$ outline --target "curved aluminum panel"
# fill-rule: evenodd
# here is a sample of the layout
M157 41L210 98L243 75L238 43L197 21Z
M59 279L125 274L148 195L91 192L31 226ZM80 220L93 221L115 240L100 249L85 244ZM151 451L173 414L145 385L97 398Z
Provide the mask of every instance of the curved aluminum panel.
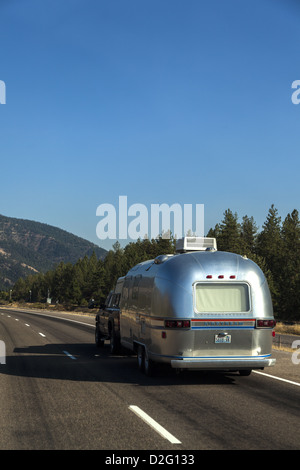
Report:
M240 281L248 283L251 288L251 297L250 301L251 307L251 315L263 317L273 317L273 311L271 297L266 279L260 268L252 261L239 255L227 252L198 252L186 253L170 256L163 261L158 263L153 260L141 263L128 272L126 279L136 279L140 277L139 285L143 284L143 295L139 303L139 309L150 311L152 315L170 317L168 316L190 317L195 314L193 303L193 286L198 282L235 282Z
M259 330L255 326L255 318L273 318L272 302L266 278L261 270L253 261L236 254L225 252L201 252L184 253L171 256L161 256L157 259L141 263L130 270L124 280L121 304L121 340L124 346L134 349L134 344L142 344L149 355L156 361L166 361L179 368L214 368L239 367L258 368L273 365L274 361L268 358L272 348L272 329ZM197 283L232 283L247 283L249 294L249 310L245 312L197 312L194 306L194 295ZM180 330L165 327L165 319L186 319L190 320L190 328ZM229 345L216 340L216 336L227 336ZM243 357L242 363L237 357ZM226 356L232 356L229 360Z

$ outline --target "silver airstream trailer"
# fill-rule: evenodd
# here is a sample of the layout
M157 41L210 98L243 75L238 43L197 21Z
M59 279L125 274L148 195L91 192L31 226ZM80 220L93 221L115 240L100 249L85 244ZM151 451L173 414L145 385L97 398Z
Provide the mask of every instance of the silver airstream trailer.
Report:
M186 237L177 242L177 253L173 255L162 255L153 260L141 263L132 268L124 278L120 306L120 332L121 344L137 353L139 367L150 376L155 363L168 363L175 369L186 369L239 371L241 375L249 375L252 369L261 369L275 364L275 359L271 358L273 328L275 327L271 297L266 279L260 268L252 261L244 257L233 253L217 251L215 239L192 237Z

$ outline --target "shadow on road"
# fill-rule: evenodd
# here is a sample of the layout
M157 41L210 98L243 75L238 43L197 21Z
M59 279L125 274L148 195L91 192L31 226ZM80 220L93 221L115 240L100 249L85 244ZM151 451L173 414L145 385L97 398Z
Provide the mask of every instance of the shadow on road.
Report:
M111 355L107 346L98 349L93 343L83 343L77 344L71 343L69 344L51 344L31 346L22 348L15 348L13 354L6 357L6 365L0 365L0 374L13 375L17 376L61 380L120 383L136 384L142 386L161 385L212 384L233 385L238 377L236 373L193 371L185 371L178 373L169 366L160 366L153 377L148 377L138 370L136 356L124 351L118 355Z

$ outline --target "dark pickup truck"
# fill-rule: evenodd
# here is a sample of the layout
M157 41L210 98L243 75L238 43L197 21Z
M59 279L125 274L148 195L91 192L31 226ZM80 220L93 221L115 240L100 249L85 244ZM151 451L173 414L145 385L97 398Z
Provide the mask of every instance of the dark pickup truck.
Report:
M120 306L119 308L121 294L122 284L123 284L122 280L119 280L115 289L115 290L110 292L104 304L100 305L100 308L97 314L95 319L96 323L95 334L95 340L97 347L103 347L105 340L110 340L110 351L113 355L118 352L120 348Z

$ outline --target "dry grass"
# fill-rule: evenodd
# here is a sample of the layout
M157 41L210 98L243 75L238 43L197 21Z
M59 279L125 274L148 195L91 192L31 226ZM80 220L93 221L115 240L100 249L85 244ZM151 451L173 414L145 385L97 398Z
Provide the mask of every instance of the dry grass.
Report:
M276 334L279 334L300 335L300 324L298 324L288 325L281 322L277 322L275 329ZM279 343L273 343L273 349L278 350L280 350L289 352L293 352L296 350L291 348L287 343L286 345L284 341L284 337L280 339Z
M293 349L287 346L283 345L279 346L275 344L273 344L272 347L272 349L279 351L291 352L291 353L295 352L295 349Z
M283 334L300 335L300 324L296 324L290 325L284 324L280 322L278 322L277 324L276 322L275 332L278 333Z

